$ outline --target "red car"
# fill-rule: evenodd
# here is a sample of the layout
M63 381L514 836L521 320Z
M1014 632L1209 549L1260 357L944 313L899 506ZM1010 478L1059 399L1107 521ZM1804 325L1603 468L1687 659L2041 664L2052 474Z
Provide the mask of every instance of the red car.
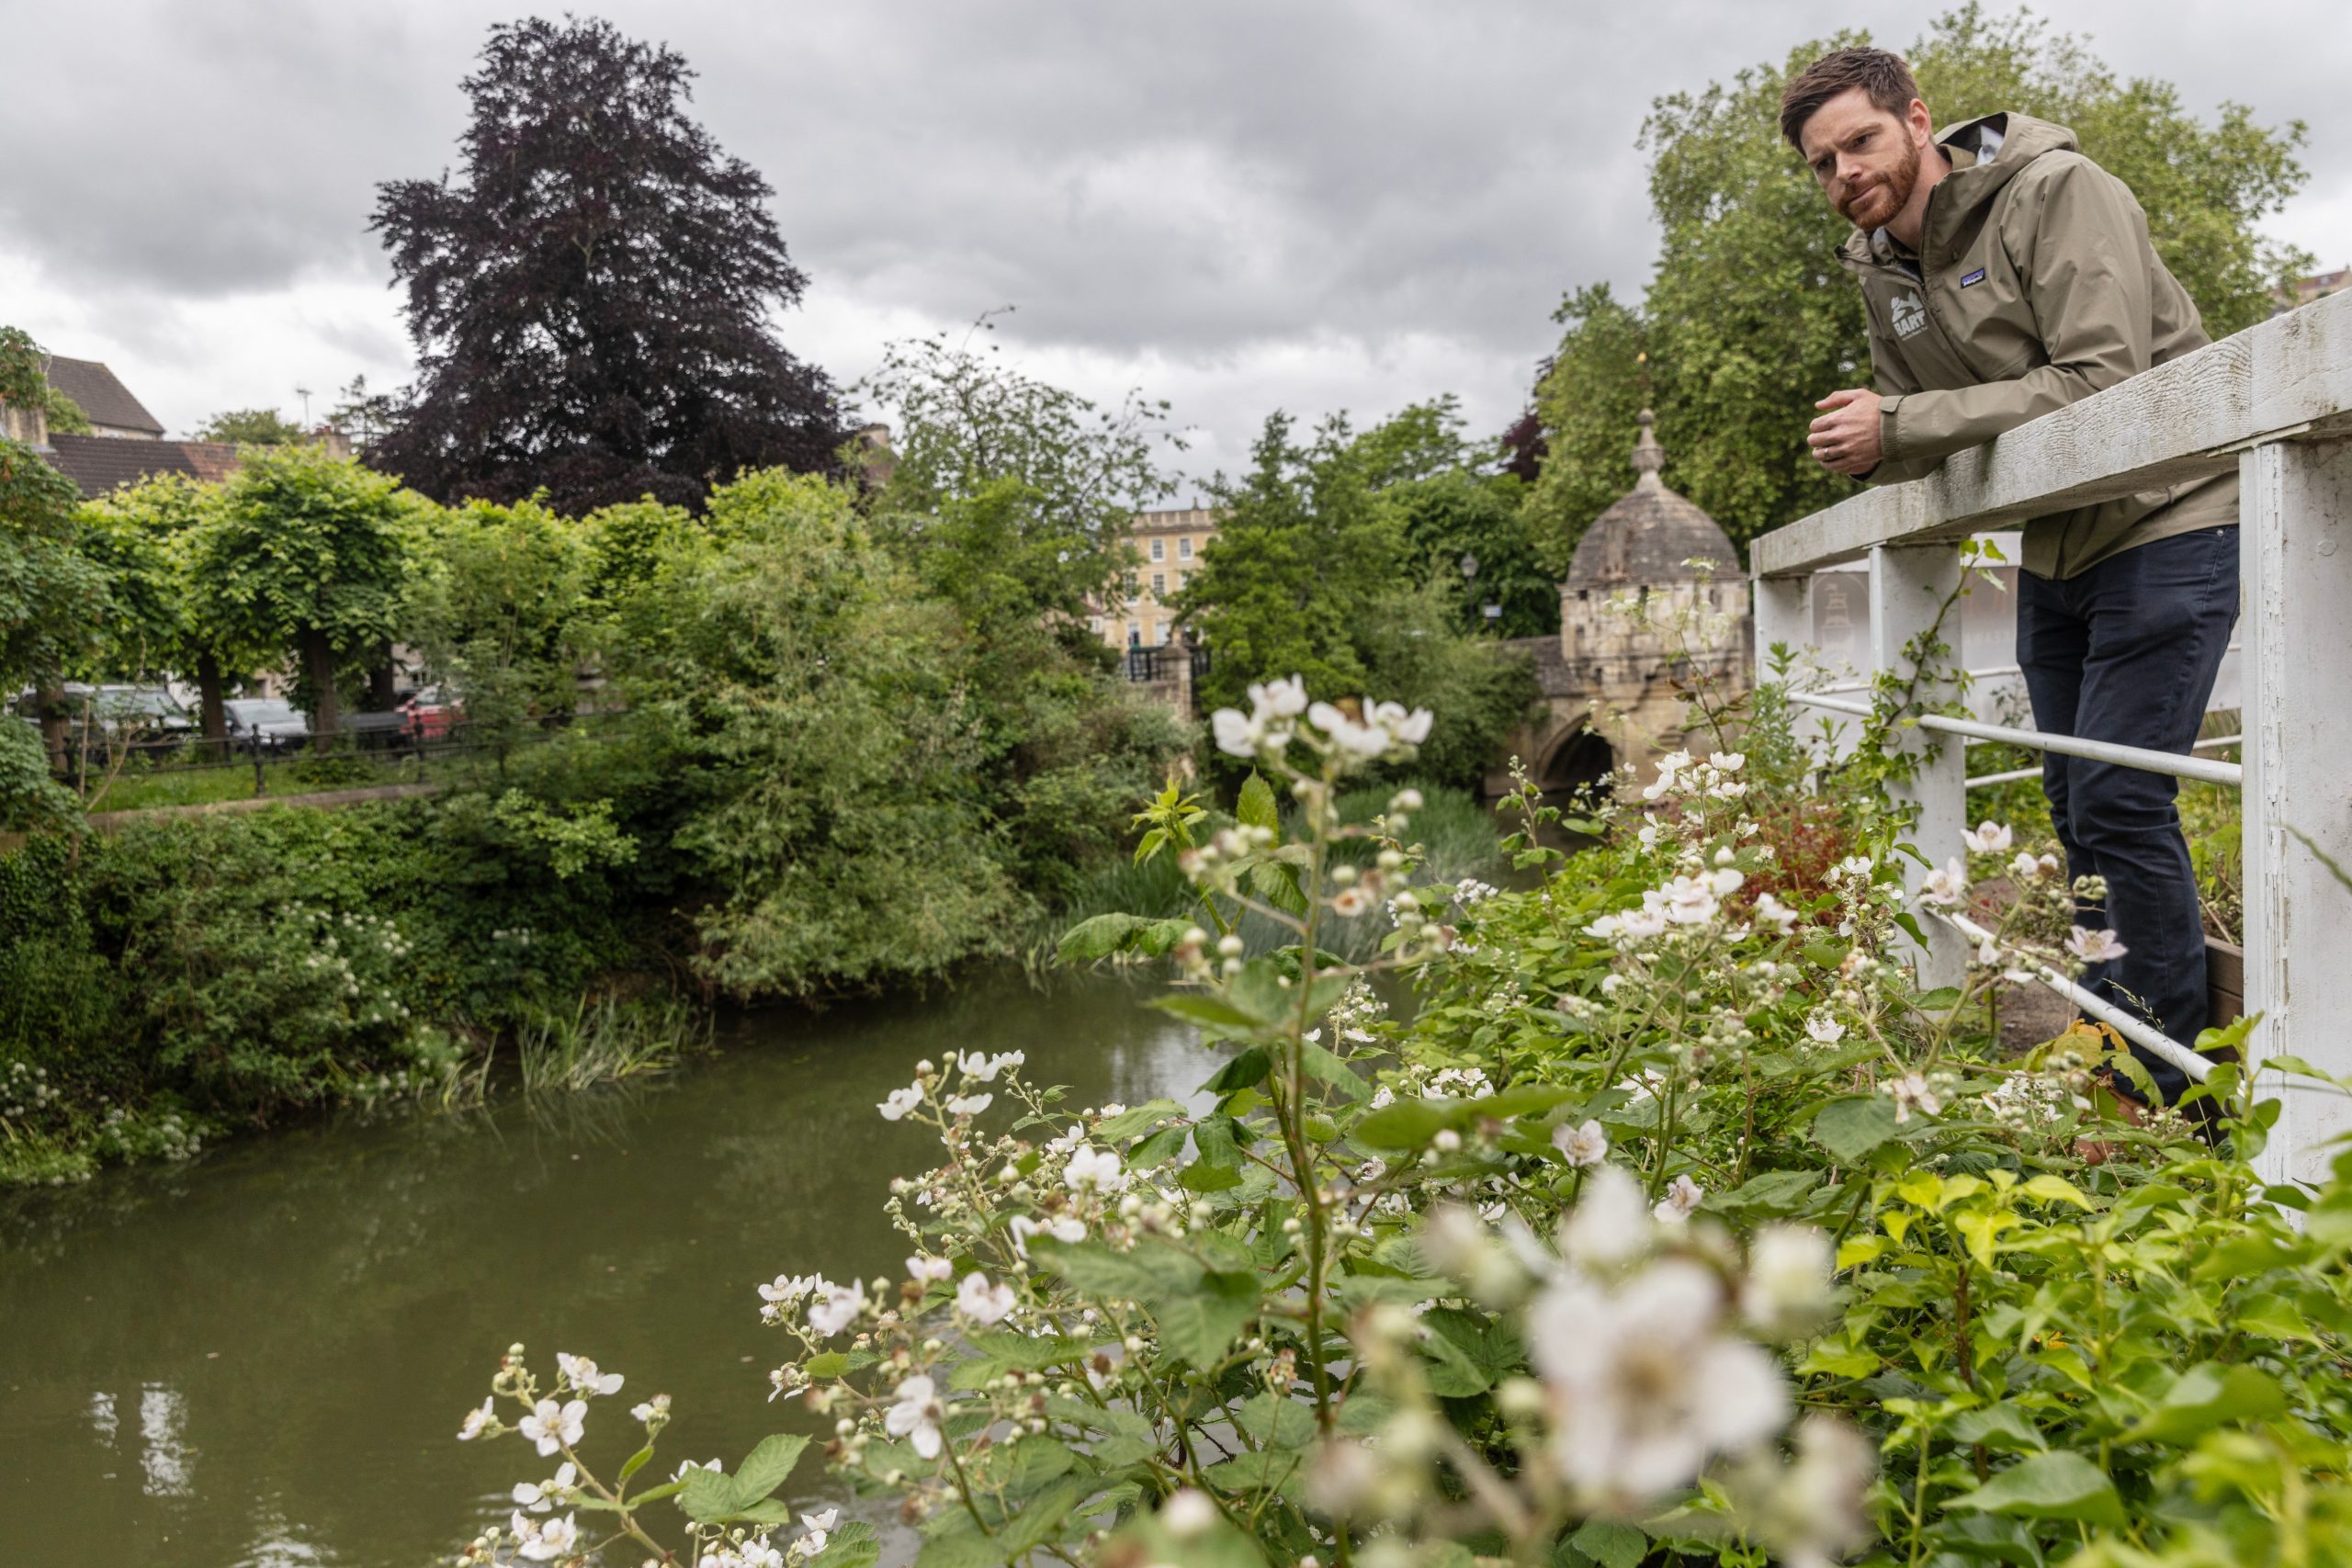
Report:
M406 716L408 736L418 741L435 741L445 739L463 716L461 705L437 685L419 690L400 705L400 712Z

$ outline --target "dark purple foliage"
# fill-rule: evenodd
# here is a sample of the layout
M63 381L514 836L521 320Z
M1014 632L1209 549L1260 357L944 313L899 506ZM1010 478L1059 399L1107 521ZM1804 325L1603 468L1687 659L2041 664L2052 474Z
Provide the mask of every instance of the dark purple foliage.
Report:
M773 187L752 167L726 154L685 112L692 73L676 52L628 39L605 21L534 19L494 27L480 69L463 83L473 103L460 182L408 180L381 184L373 223L390 254L419 356L420 378L367 461L444 502L472 496L509 502L544 487L557 509L573 513L644 495L698 510L708 488L747 468L829 468L846 435L831 379L788 353L768 331L767 308L795 304L806 287L765 205Z

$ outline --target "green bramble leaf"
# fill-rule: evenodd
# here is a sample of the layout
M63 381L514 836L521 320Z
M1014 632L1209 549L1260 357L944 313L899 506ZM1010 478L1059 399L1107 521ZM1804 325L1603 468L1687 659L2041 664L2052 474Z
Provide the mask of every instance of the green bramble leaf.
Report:
M1123 1140L1139 1134L1168 1117L1182 1115L1184 1108L1174 1100L1162 1098L1153 1100L1102 1121L1094 1130L1096 1135L1105 1140Z
M1108 913L1088 919L1064 932L1057 947L1057 961L1065 964L1093 962L1128 949L1142 930L1153 923L1132 914Z
M2152 1412L2125 1434L2126 1440L2184 1443L2214 1427L2235 1421L2272 1419L2286 1413L2286 1397L2276 1381L2253 1367L2204 1362L2185 1371Z
M740 1511L768 1496L789 1476L810 1440L806 1435L776 1434L763 1439L744 1460L732 1480L735 1508Z
M1190 1129L1182 1123L1163 1128L1136 1143L1127 1156L1127 1166L1132 1170L1148 1170L1155 1168L1181 1152L1186 1145Z
M696 1467L689 1471L684 1478L683 1489L678 1497L678 1506L691 1518L699 1523L717 1523L731 1517L736 1510L733 1481L723 1474Z
M1900 1132L1891 1100L1873 1094L1831 1100L1814 1115L1810 1135L1842 1165L1858 1165L1872 1151L1895 1138Z
M1953 1442L2007 1451L2036 1451L2047 1450L2047 1442L2027 1411L2015 1404L2002 1403L1962 1413L1946 1427L1945 1433Z
M2081 1520L2094 1526L2120 1529L2126 1525L2121 1500L2110 1478L2083 1455L2068 1450L2034 1455L1995 1475L1982 1486L1941 1505L1948 1510L1985 1512L2020 1517Z
M806 1568L870 1568L879 1558L878 1538L873 1527L864 1521L843 1520L830 1533L827 1547L806 1563Z
M1262 1047L1251 1046L1226 1064L1202 1088L1204 1092L1224 1095L1252 1087L1263 1080L1272 1069L1272 1058Z
M1649 1552L1649 1539L1640 1529L1629 1524L1608 1520L1592 1520L1582 1526L1566 1544L1602 1568L1635 1568Z
M1236 1337L1256 1314L1259 1304L1259 1283L1254 1273L1207 1271L1200 1275L1197 1286L1190 1291L1165 1294L1144 1303L1159 1326L1161 1344L1195 1368L1207 1369L1221 1360Z
M1253 770L1241 785L1237 800L1236 818L1244 828L1265 828L1280 833L1280 809L1277 798L1271 785Z
M1402 1099L1364 1117L1353 1130L1356 1140L1373 1148L1408 1150L1422 1147L1442 1130L1452 1124L1460 1102L1440 1099Z
M1158 998L1150 1006L1201 1026L1210 1039L1225 1039L1254 1033L1262 1027L1259 1020L1218 997L1198 992L1186 992Z
M1307 908L1307 900L1302 889L1299 868L1278 862L1268 860L1260 862L1250 867L1251 886L1258 896L1275 908L1294 916L1304 916Z

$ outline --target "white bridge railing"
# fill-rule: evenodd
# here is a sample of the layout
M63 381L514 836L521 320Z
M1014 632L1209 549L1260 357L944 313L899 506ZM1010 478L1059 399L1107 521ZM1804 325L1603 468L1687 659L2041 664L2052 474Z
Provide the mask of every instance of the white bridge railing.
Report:
M2253 1060L2291 1054L2336 1075L2352 1074L2352 897L2326 863L2352 867L2352 293L2288 313L1949 458L1927 479L1862 494L1757 539L1750 550L1758 671L1776 642L1801 652L1815 644L1815 572L1844 595L1860 577L1868 595L1865 670L1914 675L1903 651L1929 628L1961 581L1962 540L2040 515L2239 468L2242 483L2239 689L2244 764L2132 749L1971 719L1925 716L1893 742L1923 756L1905 795L1918 812L1914 841L1936 864L1962 851L1968 786L1965 738L2004 741L2243 787L2246 1010L2264 1015L2248 1043ZM2290 1086L2263 1164L2269 1179L2321 1180L2335 1143L2352 1133L2352 1100L2321 1086ZM1929 921L1917 962L1923 985L1957 983L1974 941L1950 922ZM2123 1032L2204 1077L2205 1063L2134 1019ZM1815 691L1796 699L1824 712L1866 715L1867 703ZM1917 694L1937 705L1955 695L1951 678L1929 671ZM2044 978L2122 1029L2122 1018L2053 974ZM1905 862L1915 891L1924 871Z

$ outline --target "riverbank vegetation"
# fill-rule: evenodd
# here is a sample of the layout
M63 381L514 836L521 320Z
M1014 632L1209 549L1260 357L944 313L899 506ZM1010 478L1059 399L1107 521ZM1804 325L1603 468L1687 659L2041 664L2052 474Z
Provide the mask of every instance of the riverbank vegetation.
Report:
M42 1090L0 1111L0 1177L66 1180L109 1158L191 1152L214 1137L356 1099L475 1097L503 1082L574 1084L673 1063L707 1031L682 1004L823 999L940 981L966 964L1032 953L1125 869L1127 825L1137 805L1193 765L1198 731L1136 691L1086 622L1135 568L1128 532L1136 501L1160 492L1159 412L1136 400L1111 416L943 340L903 345L868 390L903 422L894 465L849 452L832 476L756 470L710 490L699 510L639 502L567 518L537 499L442 506L364 467L298 445L255 449L223 484L161 479L85 504L36 480L16 491L14 538L93 597L87 622L25 612L11 675L52 691L70 677L149 681L198 670L208 706L261 671L282 668L317 723L376 702L397 645L463 722L466 750L404 761L328 743L266 765L273 791L416 782L430 793L339 808L83 824L87 808L167 801L166 773L111 763L55 774L30 724L0 722L15 771L1 826L30 836L0 860L0 1060ZM1493 827L1473 803L1447 798L1448 851L1466 874L1498 875ZM1442 615L1418 646L1445 668L1519 678ZM1476 741L1449 768L1476 778Z
M1553 1564L2065 1562L2078 1568L2332 1561L2351 1532L2352 1151L2310 1185L2267 1185L2256 1172L2283 1061L2253 1077L2236 1064L2251 1021L2201 1037L2211 1076L2175 1111L2123 1115L2105 1084L2144 1080L2111 1035L2079 1026L2019 1055L2001 1050L1984 1003L2019 964L2077 969L2113 938L2071 926L2078 894L2010 824L1986 822L1913 903L1902 890L1905 821L1883 790L1900 756L1870 743L1816 795L1811 758L1770 693L1707 759L1671 758L1638 809L1605 805L1585 824L1602 842L1569 863L1536 840L1551 810L1528 798L1517 854L1538 885L1510 892L1431 879L1416 847L1425 802L1398 789L1369 822L1334 809L1351 770L1408 754L1432 717L1397 705L1350 713L1271 682L1216 723L1220 744L1256 772L1216 829L1193 797L1164 796L1145 824L1199 901L1193 917L1106 914L1069 932L1067 955L1159 954L1176 986L1159 1005L1223 1043L1225 1064L1192 1100L1078 1108L1028 1077L1022 1055L934 1055L876 1110L936 1135L940 1162L875 1192L913 1249L899 1278L831 1280L819 1258L786 1258L759 1310L784 1342L770 1381L831 1427L824 1467L855 1517L888 1510L921 1532L917 1562ZM861 1568L878 1557L871 1525L781 1500L810 1438L773 1436L731 1468L650 1463L673 1412L658 1397L623 1413L616 1373L576 1356L542 1365L514 1347L458 1435L502 1438L527 1505L470 1544L468 1562L537 1562L605 1545L718 1563ZM1996 885L2008 888L1962 987L1922 994L1901 960L1915 926ZM1329 936L1364 922L1383 931L1375 957L1342 960ZM1412 983L1411 1019L1389 1014L1367 982L1385 973ZM1251 917L1283 928L1286 944L1255 953L1232 932ZM1873 730L1908 711L1883 692Z

